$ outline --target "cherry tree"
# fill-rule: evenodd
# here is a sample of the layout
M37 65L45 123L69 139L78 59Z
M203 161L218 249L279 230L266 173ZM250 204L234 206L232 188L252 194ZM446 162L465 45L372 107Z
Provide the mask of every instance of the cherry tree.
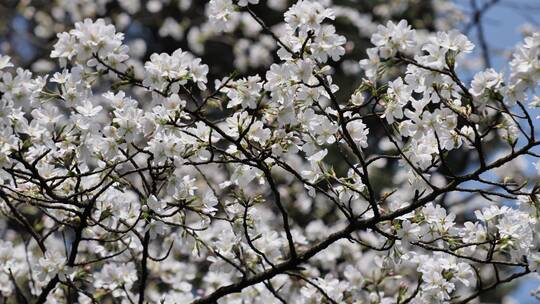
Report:
M463 64L476 45L456 29L432 32L414 29L406 20L385 22L374 27L365 57L357 65L363 80L347 95L334 78L337 65L347 53L347 40L333 25L337 10L319 1L299 0L284 11L282 27L268 27L264 17L251 9L259 0L210 0L206 8L207 24L215 34L236 30L240 21L255 25L272 47L263 73L229 75L211 83L208 76L213 68L192 52L180 49L170 53L155 53L136 67L123 33L106 20L88 18L75 23L72 29L59 33L48 54L61 68L46 75L15 66L8 55L0 55L0 207L3 238L0 242L0 294L11 303L467 303L500 286L537 272L540 265L538 159L537 109L540 99L534 92L540 82L540 33L531 33L514 50L505 73L488 68L477 72L469 83L460 77ZM469 163L464 169L454 163L460 158Z

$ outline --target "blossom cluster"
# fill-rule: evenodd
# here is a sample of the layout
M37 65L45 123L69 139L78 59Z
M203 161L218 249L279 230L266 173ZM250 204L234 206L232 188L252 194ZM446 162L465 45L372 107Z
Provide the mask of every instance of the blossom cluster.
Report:
M256 1L249 0L233 1L216 0L211 1L175 0L102 0L98 1L78 0L45 2L37 0L28 0L18 4L16 10L8 6L3 9L2 17L18 31L25 34L4 37L9 42L2 46L15 60L30 61L31 69L40 72L54 70L55 62L50 60L47 48L40 47L51 41L58 32L69 32L75 22L81 22L88 18L95 20L104 18L113 24L118 30L126 32L126 39L130 48L130 63L140 68L136 63L154 51L157 46L150 41L173 39L177 43L188 44L184 49L201 56L212 52L216 41L222 44L220 51L231 51L234 56L233 65L242 72L263 67L267 67L273 63L273 51L277 46L271 36L262 32L262 28L250 15L247 9L251 6L277 17L287 9L288 1L280 0ZM357 10L358 5L354 3L336 3L326 0L320 3L333 10L336 17L340 18L347 22L338 25L343 28L352 28L355 35L367 39L375 30L378 24L373 20L387 20L400 17L417 4L414 0L366 3L361 5L362 11ZM430 0L426 7L431 9L418 11L419 15L434 14L434 26L438 29L447 29L464 18L463 13L453 2L444 0ZM341 66L351 77L357 69L357 52L351 52L352 48L359 51L361 47L349 44L348 51L352 58L344 61ZM18 52L17 46L24 43L26 48L33 48L29 59L24 52ZM212 64L220 67L227 66L229 62L220 62L216 60ZM276 23L271 27L278 31L285 23ZM204 11L211 14L209 19L203 16Z
M460 79L459 67L475 45L464 35L454 30L428 34L414 29L404 20L375 27L366 56L359 64L364 78L352 92L345 92L334 80L334 64L345 57L347 40L332 23L339 11L322 2L299 0L285 11L281 30L275 31L249 8L260 1L211 0L207 10L209 24L229 32L236 28L238 21L249 17L277 47L276 59L262 74L232 75L211 83L207 80L212 69L193 53L179 49L171 53L152 54L144 64L134 68L123 34L103 19L84 19L68 32L59 33L50 56L60 61L61 70L43 77L13 65L9 56L0 56L0 204L3 239L0 243L0 293L5 297L30 298L37 303L99 302L146 303L450 303L456 300L466 302L499 285L540 270L539 208L539 165L536 170L516 170L522 162L529 166L538 158L535 128L537 120L529 109L540 106L535 90L540 83L540 33L531 34L513 53L508 75L490 68L476 73L470 85ZM460 169L455 158L468 158L470 165Z

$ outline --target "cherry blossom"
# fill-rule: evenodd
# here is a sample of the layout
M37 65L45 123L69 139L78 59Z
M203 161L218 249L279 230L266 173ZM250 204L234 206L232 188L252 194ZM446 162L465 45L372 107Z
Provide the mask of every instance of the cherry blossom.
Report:
M478 69L470 81L464 81L460 72L475 46L468 37L454 29L431 32L415 28L405 20L385 22L379 26L362 19L355 25L370 24L371 46L356 67L362 79L349 91L336 69L350 54L350 42L335 24L340 16L354 15L328 1L301 0L286 8L279 26L271 26L252 9L261 5L258 0L212 0L207 4L205 24L189 30L193 40L223 32L246 31L233 53L247 53L248 58L234 58L234 64L251 67L258 58L266 59L259 72L243 69L224 76L193 48L151 54L146 61L126 38L129 30L102 18L78 18L72 29L58 33L49 55L58 62L58 71L45 75L22 68L7 55L0 56L0 228L0 293L6 298L28 299L38 303L96 302L153 303L449 303L470 301L503 284L539 271L540 257L538 118L531 109L538 107L540 33L531 33L514 49L507 69ZM158 34L175 36L173 27L191 27L169 19ZM142 1L120 1L122 9L134 14L141 10ZM150 0L144 9L158 12L165 3ZM179 1L180 10L190 6L189 1ZM269 1L268 6L283 7L280 1ZM248 42L259 38L257 47Z

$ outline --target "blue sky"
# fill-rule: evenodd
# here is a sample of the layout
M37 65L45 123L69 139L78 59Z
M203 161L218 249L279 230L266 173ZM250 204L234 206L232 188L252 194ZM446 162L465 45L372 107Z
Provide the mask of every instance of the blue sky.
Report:
M497 4L493 5L484 15L483 22L486 39L492 53L491 57L494 68L498 69L505 68L507 64L507 60L502 56L495 56L505 50L509 50L522 40L522 36L519 30L520 26L526 23L533 24L540 28L540 0L500 0ZM466 13L471 11L470 0L454 0ZM474 39L476 38L476 32L472 32L468 34ZM477 0L480 7L485 0ZM477 46L476 51L481 50Z

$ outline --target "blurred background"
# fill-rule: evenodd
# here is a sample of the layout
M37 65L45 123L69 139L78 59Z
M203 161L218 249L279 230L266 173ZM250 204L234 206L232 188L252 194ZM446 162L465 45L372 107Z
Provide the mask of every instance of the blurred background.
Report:
M205 12L208 1L194 0L0 0L0 53L11 56L14 64L41 75L53 73L58 70L57 62L48 57L56 39L56 34L73 28L75 22L89 18L93 19L102 18L115 25L117 30L125 33L125 42L129 45L131 58L129 64L133 66L136 75L141 75L144 63L152 53L170 53L179 48L192 52L210 66L209 82L212 89L213 80L224 78L234 72L243 75L264 74L267 67L277 59L275 41L256 24L247 13L241 14L232 29L224 33L215 32L206 19ZM322 0L324 4L334 9L336 16L335 24L338 32L347 38L346 55L340 62L334 63L334 81L340 88L338 97L345 102L360 83L363 76L357 62L366 56L365 49L370 47L369 38L379 24L391 20L407 19L421 35L443 30L457 29L468 35L476 45L474 53L460 63L460 75L465 83L469 83L476 71L490 67L500 70L507 70L508 59L514 46L530 33L540 28L540 0L392 0L388 1L368 0ZM480 300L484 303L539 303L534 291L540 284L540 279L527 279L500 288L486 295ZM280 33L284 11L295 1L279 0L262 0L253 9L275 33ZM474 156L460 152L450 156L453 172L463 172L475 161ZM398 163L383 163L386 169L378 171L375 183L382 188L388 184ZM375 130L370 131L370 147L376 152L378 146L384 144ZM488 144L496 146L499 140L495 138Z

